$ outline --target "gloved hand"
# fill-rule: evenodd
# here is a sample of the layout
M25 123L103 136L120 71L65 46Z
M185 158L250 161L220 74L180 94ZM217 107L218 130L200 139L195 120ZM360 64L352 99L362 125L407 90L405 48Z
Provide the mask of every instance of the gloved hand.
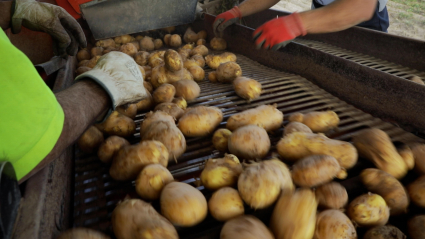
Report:
M253 35L257 48L269 49L276 50L280 48L285 46L295 38L301 35L303 36L307 33L302 23L298 13L293 13L293 14L275 19L267 22L258 28L254 31Z
M124 104L137 102L147 97L147 93L143 84L143 77L137 64L132 57L124 53L116 51L112 51L104 55L99 59L96 65L93 69L78 76L75 80L90 79L98 83L110 96L112 103L112 110L115 110L116 107Z
M66 54L72 55L76 55L79 45L83 48L87 46L86 39L82 29L76 20L62 8L51 4L38 2L34 0L14 0L11 11L12 19L11 18L12 29L12 33L16 34L20 32L22 26L34 31L42 31L51 35L54 40L54 51L55 55L66 56Z
M231 9L225 12L218 15L215 20L213 24L214 35L218 36L218 33L224 31L224 29L231 25L235 23L240 19L242 18L241 12L237 6L236 6Z

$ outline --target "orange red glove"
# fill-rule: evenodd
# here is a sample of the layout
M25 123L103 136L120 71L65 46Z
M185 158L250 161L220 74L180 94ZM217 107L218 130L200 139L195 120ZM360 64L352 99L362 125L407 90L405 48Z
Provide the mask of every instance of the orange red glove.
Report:
M231 25L235 23L240 19L242 18L241 12L237 6L236 6L231 9L225 12L220 14L216 17L214 22L213 24L213 28L215 35L218 35L218 33L224 31L224 29Z

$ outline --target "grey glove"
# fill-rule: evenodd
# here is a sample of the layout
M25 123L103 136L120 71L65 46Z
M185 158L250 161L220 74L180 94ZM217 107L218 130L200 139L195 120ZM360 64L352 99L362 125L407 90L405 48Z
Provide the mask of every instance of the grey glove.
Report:
M55 55L66 56L66 54L72 55L76 55L79 45L83 48L87 46L86 38L82 29L76 20L62 8L51 4L38 2L34 0L14 0L11 11L12 17L11 21L12 27L12 33L16 34L20 32L22 26L34 31L41 31L50 34L54 40L54 51Z

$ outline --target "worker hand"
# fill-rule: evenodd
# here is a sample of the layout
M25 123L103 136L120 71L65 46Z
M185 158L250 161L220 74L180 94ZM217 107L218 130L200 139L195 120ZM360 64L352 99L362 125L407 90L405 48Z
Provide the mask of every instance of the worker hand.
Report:
M104 55L100 58L93 69L82 74L77 77L76 80L80 80L89 78L93 80L103 87L104 89L109 95L112 101L112 110L115 110L116 107L124 104L137 102L147 97L147 93L144 87L142 74L137 64L132 57L124 53L116 51L112 51Z
M21 25L31 30L45 32L51 35L54 41L54 51L55 55L66 56L66 54L72 55L76 55L79 45L84 48L87 44L85 36L81 27L75 19L61 7L46 3L38 2L34 0L14 0L11 13L12 17L11 21L12 27L12 31L15 35L21 31Z
M297 37L301 35L303 36L306 35L306 31L302 23L298 13L293 13L293 14L275 19L267 22L258 28L254 31L253 35L257 48L269 49L276 50L287 45L290 41Z
M214 33L217 37L219 32L223 32L225 28L235 23L240 19L242 18L241 12L237 6L236 6L232 8L232 9L220 14L216 17L213 26Z

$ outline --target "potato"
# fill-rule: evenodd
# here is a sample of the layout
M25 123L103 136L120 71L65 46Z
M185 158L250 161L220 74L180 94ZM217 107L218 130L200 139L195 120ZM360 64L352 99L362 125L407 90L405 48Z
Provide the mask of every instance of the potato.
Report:
M216 73L214 70L212 73L211 71L208 75L208 80L213 83L214 83L218 82Z
M353 224L347 216L342 212L338 210L334 209L329 209L331 210L326 210L318 214L316 222L316 228L314 234L314 239L340 238L349 239L357 239L357 233L355 228Z
M160 39L156 39L153 41L154 45L154 49L157 50L161 48L162 48L163 44L163 41Z
M182 42L180 35L174 34L170 36L169 42L169 46L176 48L180 46L181 46Z
M293 165L292 170L292 177L293 181L297 186L304 187L315 187L333 180L333 178L337 177L343 180L347 175L346 171L341 168L338 162L334 157L326 155L312 155L304 158L298 161Z
M294 194L290 193L282 193L273 211L270 223L270 227L276 238L276 239L293 238L313 238L315 230L317 205L314 192L309 189L298 189Z
M262 87L260 83L255 80L249 78L238 76L233 82L233 87L237 95L246 100L251 101L251 100L256 99L260 97L262 91Z
M194 80L197 81L203 81L205 77L205 72L201 67L197 66L193 66L188 69L189 71L192 75Z
M109 38L107 39L100 40L95 43L96 47L104 47L102 48L112 47L114 48L116 43L115 42L113 39Z
M413 182L408 185L408 187L407 187L410 198L414 204L415 204L420 207L425 208L425 175L424 175L420 177Z
M134 238L146 239L157 238L178 239L179 237L175 228L169 221L158 213L156 211L151 204L145 202L139 199L130 199L119 203L112 213L111 220L113 231L117 239L136 239Z
M228 146L229 152L241 158L252 160L260 159L266 156L270 148L270 140L268 135L266 131L262 128L255 125L248 125L239 128L234 131L228 139Z
M226 129L220 129L216 130L213 136L212 141L215 148L220 151L225 152L228 150L228 139L232 133L230 130Z
M191 50L195 47L194 44L187 44L185 45L179 49L183 49L188 50L188 49Z
M186 137L201 137L206 136L212 133L215 129L221 122L223 118L223 115L220 109L216 107L197 106L186 110L185 114L181 117L178 123L179 128Z
M228 52L226 52L219 55L208 55L205 57L205 61L208 66L212 69L216 69L218 68L220 64L228 62L236 62L237 58L235 54Z
M289 118L290 123L291 122L298 122L302 123L306 125L314 132L326 132L332 129L334 129L338 127L339 122L339 118L337 114L335 112L331 111L327 111L325 112L310 112L305 114L299 113L292 114Z
M73 228L69 229L64 232L63 232L55 239L110 239L110 237L102 233L92 229L79 227L77 228Z
M129 43L132 44L136 47L137 51L140 51L140 45L139 41L135 40L137 41L133 41Z
M87 49L88 48L84 48L80 50L79 50L77 54L77 60L80 62L84 60L89 60L91 58L90 54Z
M162 103L160 104L159 104L155 107L154 111L162 111L170 115L177 120L180 119L185 112L184 110L180 108L177 104L173 103Z
M81 66L76 69L76 74L77 76L91 70L92 68L84 66Z
M164 186L174 180L173 176L171 174L168 169L163 166L159 164L150 164L145 167L140 173L137 177L135 184L136 191L139 196L144 199L149 200L154 200L159 199L162 190Z
M385 201L390 209L391 216L401 214L406 212L409 205L409 199L406 191L401 183L395 178L389 174L381 170L372 168L369 168L362 171L360 175L363 183L370 192L378 194L383 197Z
M207 202L204 196L200 191L193 187L185 183L177 182L171 182L164 187L162 192L160 198L161 213L172 223L176 226L187 227L193 226L199 223L204 220L207 215L208 211Z
M193 43L197 41L199 37L198 36L191 28L192 27L188 27L183 37L184 41L187 43Z
M417 76L413 76L409 78L411 81L419 84L424 85L425 84L421 78Z
M98 56L102 56L103 50L104 50L103 47L94 47L89 51L91 52L91 56L92 58Z
M124 146L114 155L111 167L109 172L112 178L119 181L134 180L144 167L150 164L154 164L158 163L166 167L168 163L169 154L166 147L161 142L153 140L145 140L135 145Z
M242 171L242 167L239 160L236 156L230 154L226 154L224 158L210 159L207 162L200 176L201 181L205 188L212 190L216 190L220 188L229 186L233 186L237 183L238 178Z
M181 70L183 67L183 62L181 57L178 52L175 51L171 49L167 50L164 56L164 60L165 66L167 70L175 72Z
M182 97L175 97L172 102L173 103L174 103L179 107L184 110L187 108L187 104L186 100Z
M159 58L164 59L165 53L167 51L163 51L164 50L160 51L156 51L149 54L148 59L151 58Z
M203 56L199 54L196 54L192 56L191 59L196 61L197 65L202 68L205 66L205 61Z
M112 51L119 51L120 49L121 48L109 47L108 48L104 48L103 53L102 51L102 55L104 55Z
M417 215L408 221L408 233L411 239L421 239L425 238L425 229L424 231L425 225L425 215Z
M87 66L87 65L89 62L89 60L83 60L79 62L77 66L79 67L86 66Z
M173 85L169 84L163 84L157 88L154 92L152 96L156 104L164 103L167 102L171 102L174 97L175 93L176 93L176 89Z
M252 124L259 126L263 128L268 132L276 130L280 128L283 122L284 117L282 112L277 109L277 105L276 104L272 105L261 105L255 108L246 110L239 113L233 115L228 118L226 127L230 130L233 131L241 127Z
M324 184L316 188L315 192L316 198L318 201L320 207L328 209L339 209L345 207L348 201L348 194L345 188L340 184L336 182L330 182L325 184Z
M198 66L198 64L195 60L191 59L186 59L184 62L183 67L187 69L188 69L193 66Z
M126 104L128 105L124 105L116 107L116 111L117 111L123 115L124 115L132 119L134 119L136 117L137 113L137 104Z
M115 43L120 44L124 44L128 43L132 41L132 37L129 35L121 35L123 36L115 37L114 39Z
M148 64L148 61L149 53L145 51L139 51L141 52L137 52L134 56L134 58L137 64L141 66L144 66Z
M354 199L348 206L347 212L349 217L360 226L370 227L377 226L385 225L389 218L389 209L385 201L382 197L377 194L367 193L369 194L364 194Z
M204 30L202 30L197 33L198 37L198 39L207 39L207 32Z
M210 44L212 49L214 50L221 51L226 49L227 47L227 43L223 38L213 37L215 38L211 39Z
M415 165L415 161L414 157L413 152L409 146L405 145L397 149L398 154L399 153L409 170L413 169Z
M243 215L232 219L226 222L221 230L220 234L220 238L223 239L260 239L258 238L265 239L274 239L273 235L265 225L258 219L253 216L249 215Z
M154 43L151 38L147 37L144 37L144 38L140 40L139 44L140 46L140 50L143 51L152 51L156 48L155 47Z
M152 94L154 90L152 84L150 82L144 81L143 84L145 88L148 92L150 94Z
M90 153L95 152L102 143L104 139L102 132L97 129L96 127L92 126L90 126L80 137L77 142L77 143L79 147L83 152Z
M251 207L255 209L259 209L268 207L276 201L280 193L291 193L294 189L294 185L293 185L289 170L284 163L277 159L271 159L248 165L238 178L238 188L241 198Z
M183 61L185 61L190 57L190 53L191 49L184 49L180 48L179 47L178 52L182 58Z
M85 66L92 68L95 66L96 66L97 63L101 56L96 56L92 58L87 62L87 64Z
M198 39L196 43L197 46L202 45L206 45L206 40L204 39Z
M153 69L154 68L158 66L163 66L164 64L164 60L162 58L158 57L150 57L148 61L149 67L150 65Z
M211 198L208 202L208 206L210 214L218 221L226 221L236 217L244 214L244 207L243 202L237 190L230 187L223 187L213 193Z
M168 160L173 160L177 161L178 158L185 152L186 148L186 141L183 134L175 124L167 121L158 121L152 123L150 127L146 131L142 137L142 140L156 140L162 142L165 146L169 152L169 156Z
M200 46L197 46L193 49L191 50L190 55L190 56L194 56L194 55L198 54L204 57L208 54L208 49L207 47L203 45L198 45Z
M171 34L166 34L164 37L164 43L168 46L170 46L170 42Z
M390 174L396 178L399 179L403 178L407 173L408 169L406 164L397 151L391 140L387 134L383 131L376 128L362 130L353 137L353 143L359 152L359 154L368 159L374 163L376 167Z
M406 236L397 228L393 226L389 225L384 225L386 226L382 226L374 227L368 230L364 236L363 239L406 239Z
M240 66L237 63L233 62L227 62L220 64L220 65L217 69L216 73L218 82L225 83L231 83L238 77L242 75L242 70Z
M169 82L167 78L165 66L157 66L152 69L151 85L152 84L154 88L158 88L161 85Z
M176 90L176 92L175 96L178 97L182 97L186 100L189 101L193 100L199 96L200 94L200 89L199 85L195 82L190 80L181 80L179 81L173 83L173 84Z
M147 93L147 97L144 99L136 103L137 109L137 111L141 112L142 111L146 111L152 109L154 107L155 103L150 93L148 91Z
M129 146L130 144L127 140L121 137L117 136L110 136L101 144L98 150L98 156L101 161L105 163L111 163L113 157L121 148L125 146Z
M161 121L165 121L175 125L175 120L172 116L165 112L161 111L157 111L155 112L150 112L146 114L145 119L141 122L140 127L140 134L142 138L144 134L145 134L152 125L154 122Z
M109 117L103 122L99 124L96 124L96 127L103 132L108 134L111 135L116 135L122 137L128 137L134 134L135 132L136 126L134 121L130 118L124 115L123 115L116 111L113 111Z
M309 127L302 123L298 122L290 122L284 129L283 137L284 137L289 134L294 132L298 132L313 133L311 129Z
M321 154L335 157L342 168L348 169L352 168L357 162L358 157L356 149L352 144L342 141L330 139L323 135L301 132L293 132L280 140L276 146L278 152L285 160L296 161L310 155Z
M168 82L169 83L173 83L182 80L189 80L193 81L193 78L189 71L186 71L188 70L184 68L179 71L175 72L169 71L165 71Z
M411 147L414 156L415 164L414 168L417 173L421 174L425 174L425 144L417 144Z

